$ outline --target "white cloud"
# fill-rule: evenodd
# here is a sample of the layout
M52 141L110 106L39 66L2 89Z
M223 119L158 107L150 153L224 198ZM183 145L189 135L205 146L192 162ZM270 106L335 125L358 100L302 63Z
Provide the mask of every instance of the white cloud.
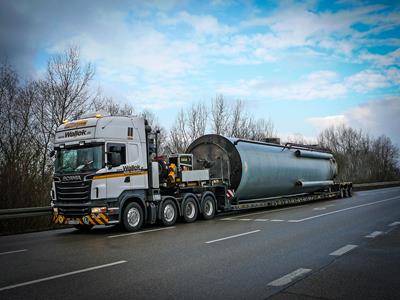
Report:
M362 53L359 57L361 60L365 61L369 61L379 66L384 66L399 65L400 63L400 48L397 49L384 55L382 54L374 54L367 52Z
M360 72L347 78L346 85L351 89L357 92L361 93L365 93L379 88L383 88L389 86L390 84L387 77L383 74L375 71L369 70L364 70Z
M344 124L345 125L361 129L375 136L379 136L383 134L388 136L400 147L400 130L399 132L400 124L400 97L397 96L379 100L370 101L347 110L341 115L337 115L320 117L315 117L307 119L306 121L314 126L321 131L322 130L331 126Z
M233 32L235 30L234 28L224 24L221 24L216 17L209 15L194 15L189 13L185 11L181 11L176 17L169 17L165 16L160 20L162 24L169 25L176 25L182 23L186 24L192 27L195 32L199 34L212 35L217 35L229 33Z
M318 71L307 75L294 82L279 82L259 79L247 80L243 80L227 85L227 84L220 86L217 90L218 93L239 97L265 97L278 100L300 100L333 99L341 98L347 93L347 89L345 85L337 80L337 73L330 71Z
M186 103L184 101L190 97L190 91L179 84L170 85L166 86L162 86L158 84L153 84L144 88L136 90L130 93L129 98L137 105L142 109L157 110L165 109L170 108L179 108Z
M307 122L311 124L320 130L322 130L333 126L348 125L348 121L345 115L332 115L334 116L316 117L309 118L308 117Z

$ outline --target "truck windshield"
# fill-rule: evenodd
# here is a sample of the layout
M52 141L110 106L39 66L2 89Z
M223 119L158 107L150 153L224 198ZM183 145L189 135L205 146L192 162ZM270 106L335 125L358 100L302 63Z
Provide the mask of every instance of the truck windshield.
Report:
M74 173L92 171L97 170L103 167L104 163L104 147L102 144L97 146L85 147L73 148L61 149L57 151L56 161L55 166L55 173Z

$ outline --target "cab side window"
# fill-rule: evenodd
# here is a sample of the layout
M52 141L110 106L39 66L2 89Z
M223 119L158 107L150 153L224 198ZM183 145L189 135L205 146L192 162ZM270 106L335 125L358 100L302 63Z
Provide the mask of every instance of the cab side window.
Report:
M117 167L118 166L126 163L126 144L110 143L108 144L107 145L107 164L113 167Z

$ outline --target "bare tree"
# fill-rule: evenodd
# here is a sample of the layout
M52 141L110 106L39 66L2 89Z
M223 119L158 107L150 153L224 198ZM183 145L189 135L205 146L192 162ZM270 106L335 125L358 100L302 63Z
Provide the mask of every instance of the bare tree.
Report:
M188 108L186 111L182 110L178 113L174 124L170 131L169 136L168 146L167 147L169 152L174 153L181 152L185 152L190 143L197 138L205 134L206 127L207 125L208 113L207 109L203 103L197 103Z
M130 116L135 115L135 110L132 104L124 103L123 104L116 102L113 98L109 97L104 97L102 96L100 91L98 91L98 93L94 99L93 98L92 102L90 106L90 109L96 111L103 111L112 116Z
M225 99L222 95L217 95L215 99L212 101L211 114L211 129L215 134L224 135L227 133L230 121L230 108Z
M71 47L62 54L53 56L48 62L47 71L45 79L38 81L35 85L38 92L34 107L34 113L36 122L39 129L39 133L36 137L36 141L40 144L42 150L42 176L45 176L46 169L49 164L48 154L57 128L64 120L76 118L88 110L92 97L90 90L89 85L94 75L94 69L91 64L82 65L78 47Z
M363 131L344 126L330 127L319 134L319 144L332 150L339 165L339 179L357 182L366 182L392 180L399 178L399 169L398 165L399 149L393 145L390 139L386 136L382 136L376 139L373 138Z

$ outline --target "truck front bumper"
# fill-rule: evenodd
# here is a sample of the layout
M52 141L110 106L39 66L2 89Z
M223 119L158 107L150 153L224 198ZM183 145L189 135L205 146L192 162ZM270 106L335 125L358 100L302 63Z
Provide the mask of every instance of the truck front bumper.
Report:
M84 225L82 224L91 225L107 225L115 222L109 220L109 215L106 213L93 213L80 217L67 217L63 215L61 215L55 212L53 212L52 222L55 224L62 224L67 225L65 224L77 225L79 224Z

